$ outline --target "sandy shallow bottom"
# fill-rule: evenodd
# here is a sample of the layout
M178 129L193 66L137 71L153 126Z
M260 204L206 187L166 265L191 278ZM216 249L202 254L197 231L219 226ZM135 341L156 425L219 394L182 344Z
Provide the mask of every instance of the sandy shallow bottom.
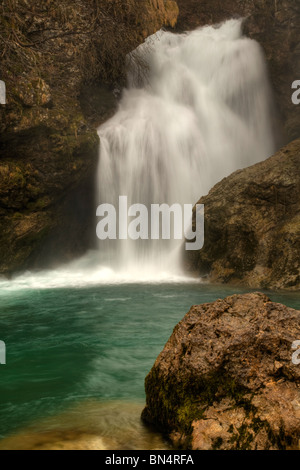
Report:
M16 434L4 439L0 443L0 450L165 450L170 449L169 445L161 435L145 426L140 419L141 413L144 405L139 403L129 403L119 402L101 403L94 401L90 401L81 404L61 414L43 421L37 422Z

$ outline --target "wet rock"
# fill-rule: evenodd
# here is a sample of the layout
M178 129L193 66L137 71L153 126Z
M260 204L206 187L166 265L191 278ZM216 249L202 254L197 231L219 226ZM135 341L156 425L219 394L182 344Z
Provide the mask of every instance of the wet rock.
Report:
M300 285L300 140L296 140L265 161L234 173L220 182L205 196L198 202L205 205L205 242L202 251L184 252L184 261L187 267L203 276L208 276L210 281L244 285L256 288L261 287L287 289L299 289Z

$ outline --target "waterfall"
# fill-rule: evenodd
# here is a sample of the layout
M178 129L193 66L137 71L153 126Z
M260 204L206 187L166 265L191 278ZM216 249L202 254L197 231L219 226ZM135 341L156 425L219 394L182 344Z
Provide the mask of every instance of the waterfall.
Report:
M192 32L178 35L162 31L149 38L128 57L128 87L124 92L118 111L115 116L99 128L100 154L97 180L98 190L97 203L109 203L117 207L119 196L127 196L129 204L141 203L148 207L152 204L195 204L201 195L206 194L214 184L234 171L251 165L270 156L274 149L270 112L270 93L264 56L258 43L242 35L242 20L230 20L217 27L210 26L198 29ZM99 242L99 250L103 261L119 270L140 272L145 270L155 272L167 269L176 270L176 249L181 243L177 241L121 241Z
M242 35L242 20L229 20L221 25L204 27L185 34L177 34L161 31L149 38L128 57L128 86L124 91L117 113L107 122L99 128L100 145L96 200L97 205L107 203L118 207L119 196L127 196L129 205L139 203L148 207L152 204L194 204L219 181L233 172L263 160L273 154L274 150L271 121L271 96L264 56L258 43ZM179 262L180 240L107 240L99 241L98 249L75 261L54 271L33 274L27 273L11 283L1 283L2 288L32 288L93 285L101 283L165 281L192 282L180 272Z

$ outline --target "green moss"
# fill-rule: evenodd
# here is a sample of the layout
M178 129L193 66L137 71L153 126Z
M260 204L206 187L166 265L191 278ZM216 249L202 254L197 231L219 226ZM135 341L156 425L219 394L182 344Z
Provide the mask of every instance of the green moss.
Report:
M231 398L238 406L244 401L245 406L250 406L244 398L245 394L249 392L240 385L223 371L219 371L213 375L201 378L195 376L183 377L177 377L176 381L164 382L160 376L158 371L153 368L146 380L147 403L151 414L152 420L164 430L176 430L182 432L189 436L192 432L192 424L194 420L202 419L204 414L205 410L215 402L218 402L227 397Z
M249 450L255 447L255 437L264 430L267 435L266 448L272 447L282 449L292 445L292 440L283 429L276 436L272 431L268 422L260 419L256 408L252 403L252 396L246 388L241 386L238 382L221 370L213 375L200 378L196 376L188 376L178 374L176 378L172 376L166 377L160 374L159 370L154 367L146 379L147 408L143 417L149 422L154 424L166 433L176 431L185 436L185 448L191 448L192 428L193 421L205 419L205 412L209 407L228 397L233 403L232 408L244 409L247 421L236 430L232 424L227 431L232 435L229 443L232 449L241 450ZM223 444L222 438L217 438L212 445L213 449L220 449Z
M230 440L230 441L233 445L233 449L238 450L250 450L251 448L251 444L255 438L255 434L248 425L244 424L242 424L238 429L236 433L233 434Z
M182 406L177 409L177 420L179 428L185 433L189 433L191 430L191 425L194 420L198 420L203 418L203 408L200 406L199 408L199 403L194 401L190 397L186 397Z

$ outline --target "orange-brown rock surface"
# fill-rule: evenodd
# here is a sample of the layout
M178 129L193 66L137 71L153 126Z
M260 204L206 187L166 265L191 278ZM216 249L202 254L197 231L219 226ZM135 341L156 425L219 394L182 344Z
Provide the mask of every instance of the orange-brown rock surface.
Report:
M254 293L233 296L208 304L194 306L177 326L146 379L147 405L143 412L143 419L168 434L175 445L196 450L213 449L298 449L300 432L300 366L292 362L293 351L292 346L293 342L300 339L300 312L273 302L264 294Z
M300 288L300 140L298 139L282 149L267 160L245 169L237 171L214 186L207 196L202 197L198 203L205 204L205 236L204 247L199 251L184 252L184 261L186 266L201 276L207 276L211 281L243 285L255 288L290 289L296 290Z

